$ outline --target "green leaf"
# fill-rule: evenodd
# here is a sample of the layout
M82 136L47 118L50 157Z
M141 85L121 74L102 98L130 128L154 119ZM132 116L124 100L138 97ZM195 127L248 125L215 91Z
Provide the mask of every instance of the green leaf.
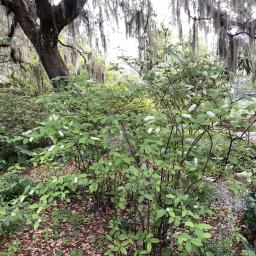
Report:
M150 241L152 244L155 244L160 242L160 240L156 238L151 238Z
M196 238L191 238L190 240L192 244L193 244L198 247L202 247L203 245L200 239Z
M157 221L161 218L166 214L166 210L164 209L159 209L158 211L157 209L156 217L156 221Z
M166 197L171 199L175 199L175 195L171 194L167 194L169 195L166 195Z
M152 249L152 244L151 243L147 243L147 252L150 253Z
M84 144L88 143L88 138L87 137L83 137L79 139L79 144Z
M120 252L125 255L127 255L127 250L123 247L121 247Z
M149 194L145 194L144 197L145 198L150 201L153 201L153 196Z
M118 239L122 241L126 240L127 236L125 234L121 234L118 238L120 238Z
M201 224L197 224L196 227L197 228L203 230L205 229L206 230L212 229L212 226L208 224L200 223Z
M213 236L209 233L206 233L201 230L196 229L195 232L195 234L199 237L197 238L204 239L208 239L212 237Z
M184 241L187 241L191 239L191 236L185 233L181 233L183 234L179 234L177 238L178 239L178 243L181 245Z
M189 254L192 250L192 245L190 241L187 241L185 245L186 250Z
M195 226L193 222L189 221L187 221L183 224L186 224L184 225L192 228Z
M208 239L212 237L212 234L210 233L204 233L203 238Z
M95 183L92 183L89 187L90 192L96 192L98 188L98 184L94 182Z
M40 217L34 224L33 226L35 230L37 230L42 220L41 219Z

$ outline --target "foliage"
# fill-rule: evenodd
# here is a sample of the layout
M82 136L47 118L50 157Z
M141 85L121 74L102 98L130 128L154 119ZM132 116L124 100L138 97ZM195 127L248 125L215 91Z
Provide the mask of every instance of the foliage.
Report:
M19 245L20 245L19 241L13 241L9 246L8 244L8 248L7 251L4 252L0 252L0 256L15 256L17 253L19 249Z
M256 233L256 175L255 168L251 174L250 172L249 178L248 176L250 182L251 188L251 192L247 194L247 198L246 196L247 202L246 200L247 205L245 213L245 219L246 221L250 232L252 233L253 237L255 237Z
M227 101L228 91L221 75L222 68L209 60L209 56L191 56L186 46L173 47L169 61L160 65L146 75L143 83L108 85L104 86L90 83L74 78L65 90L40 97L37 103L42 106L47 106L48 116L34 128L22 134L22 141L26 146L32 143L41 144L33 152L31 162L35 165L59 165L59 169L71 162L77 167L79 173L50 177L46 181L28 185L6 199L2 201L0 212L0 223L7 225L21 219L33 224L37 229L42 220L41 213L57 200L70 200L72 194L82 191L90 198L96 207L106 211L110 208L113 212L109 225L109 232L106 238L109 245L104 255L159 255L167 252L173 255L211 255L206 245L211 236L211 226L204 222L204 218L213 214L210 208L211 191L205 176L213 175L217 180L223 176L246 170L253 172L255 148L247 145L243 139L244 132L239 135L237 130L250 131L251 123L246 126L241 123L242 118L247 118L255 107L254 102L237 111L238 104ZM71 217L67 212L59 211L54 215L54 220L69 218L74 224L82 220L79 216ZM232 125L226 127L228 120Z
M16 171L10 171L6 173L5 173L0 176L0 197L2 202L6 202L10 201L23 194L23 193L25 189L28 185L31 185L31 181L26 177L21 175L21 173Z
M40 121L43 117L46 110L44 106L35 103L35 98L28 96L24 96L15 94L8 92L0 92L0 110L1 114L0 119L0 170L8 168L11 165L17 162L23 164L27 159L31 157L32 144L28 145L23 144L22 139L22 133L26 132L36 126Z
M249 229L255 234L256 234L256 201L255 193L251 193L247 198L247 207L245 215L245 219L246 219Z

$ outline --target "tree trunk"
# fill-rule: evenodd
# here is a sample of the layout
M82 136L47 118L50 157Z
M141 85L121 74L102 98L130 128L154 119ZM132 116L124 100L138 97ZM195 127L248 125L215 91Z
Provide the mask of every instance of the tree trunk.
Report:
M63 28L72 22L81 12L87 0L61 0L58 5L53 5L51 0L0 0L0 4L6 7L9 12L14 14L15 23L18 23L35 48L39 56L41 62L47 74L50 79L69 76L68 69L61 56L58 49L58 37ZM53 86L57 88L63 79L53 81Z
M58 87L59 82L63 79L63 77L69 76L69 71L60 54L57 46L53 47L49 46L44 48L43 44L41 47L36 47L37 52L39 56L41 62L50 80L51 79L52 79L60 77L61 78L57 80L59 81L53 81L53 85L55 88Z

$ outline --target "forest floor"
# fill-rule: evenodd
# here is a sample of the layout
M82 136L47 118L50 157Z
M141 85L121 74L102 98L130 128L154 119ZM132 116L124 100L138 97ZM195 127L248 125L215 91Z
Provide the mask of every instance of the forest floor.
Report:
M0 239L0 256L10 256L14 255L23 256L83 256L93 256L103 255L103 251L108 247L104 240L107 230L108 221L111 215L110 211L106 213L100 210L96 210L89 198L81 196L72 198L70 202L58 202L52 207L46 210L43 215L43 221L38 230L35 230L29 226L20 225L20 230L16 230L7 237ZM243 209L244 203L242 198L234 196L228 188L228 181L223 180L213 184L211 178L207 181L210 183L214 191L211 205L211 209L215 212L214 217L206 217L203 221L209 224L213 227L212 232L212 238L209 243L213 246L225 247L224 241L233 240L232 249L235 254L242 250L242 243L238 242L232 237L235 230L240 230L244 228L243 215ZM35 168L28 171L29 176L37 181L47 179L47 173L45 168ZM77 171L72 167L67 167L64 172L57 173L59 175Z
M54 207L46 211L43 216L44 220L37 231L27 225L23 230L18 233L11 235L3 241L1 246L0 251L8 251L15 240L18 246L17 252L14 254L21 256L54 256L52 255L61 256L65 256L72 255L70 256L90 255L95 256L102 255L102 239L105 234L106 224L105 220L99 212L94 213L88 209L88 202L84 201L75 201L77 202L63 203L59 203Z

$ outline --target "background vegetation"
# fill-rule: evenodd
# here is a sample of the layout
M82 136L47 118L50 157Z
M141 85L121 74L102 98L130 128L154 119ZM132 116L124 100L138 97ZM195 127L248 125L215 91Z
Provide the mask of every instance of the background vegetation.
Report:
M193 33L191 42L173 44L169 30L154 23L150 1L143 5L133 3L129 14L124 0L122 12L129 17L137 10L137 23L130 27L130 35L136 35L135 28L144 25L143 38L140 28L137 34L139 45L145 47L140 51L138 59L123 56L119 58L128 65L131 75L117 64L104 64L104 59L91 53L88 60L84 48L63 43L63 55L56 45L49 43L45 49L38 49L35 42L28 36L17 11L23 1L1 1L2 5L12 13L39 55L39 61L35 58L28 63L18 62L24 70L14 65L11 74L6 72L0 95L0 255L166 255L255 255L256 223L255 109L256 103L253 92L255 84L255 57L252 47L246 56L241 53L248 45L232 48L224 60L198 47ZM34 14L42 21L39 26L34 23L37 35L49 36L48 26L43 32L45 17L38 1L33 1L37 10L26 10L34 20ZM44 58L39 51L52 51L56 50L59 57L57 70L52 77ZM84 1L75 1L72 18L58 24L59 29L53 40L58 40L61 30L83 12ZM67 62L64 67L61 62L71 53L80 55L81 64L74 75L68 72L67 63L75 70L75 62ZM188 14L195 24L215 10L211 5L205 12L200 8L197 13L201 18ZM231 35L232 39L217 50L229 50L236 35ZM253 31L248 32L251 27L245 26L242 34L253 37ZM71 15L63 1L59 4L66 15ZM149 14L147 28L142 20L145 13ZM181 1L187 12L190 1ZM65 30L62 37L67 41L69 34ZM230 10L236 11L237 5L232 3ZM13 48L7 39L3 44ZM147 47L153 47L153 52L152 56ZM242 84L247 90L242 94ZM249 1L246 9L254 3ZM225 16L227 23L231 17ZM237 26L239 34L242 26ZM225 30L226 36L232 32Z

